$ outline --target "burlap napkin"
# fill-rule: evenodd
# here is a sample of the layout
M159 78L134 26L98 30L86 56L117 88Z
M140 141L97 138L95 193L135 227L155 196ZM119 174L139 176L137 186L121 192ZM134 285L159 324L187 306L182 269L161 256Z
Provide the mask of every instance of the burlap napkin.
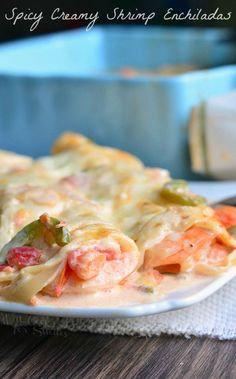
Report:
M180 310L147 317L140 317L128 319L91 319L69 318L37 316L4 313L0 313L0 323L7 325L11 325L17 328L31 325L39 327L45 330L63 331L61 330L82 331L105 334L124 335L157 336L163 333L177 335L192 336L205 336L222 339L236 339L236 279L233 280L207 299L188 308ZM231 196L235 194L236 186L236 182L222 182L218 183L192 183L191 186L194 191L209 197L210 200L217 200L226 196Z
M189 137L192 168L195 172L208 175L220 179L236 179L236 91L214 97L212 97L193 108L189 131Z
M37 316L24 315L5 313L0 313L0 323L7 325L12 325L17 328L24 326L35 326L45 329L59 331L63 330L78 331L82 331L105 334L124 335L157 336L163 333L177 335L192 336L207 336L222 339L236 339L236 301L235 297L236 291L236 280L234 280L206 300L198 304L182 310L165 313L159 315L126 319L84 319Z

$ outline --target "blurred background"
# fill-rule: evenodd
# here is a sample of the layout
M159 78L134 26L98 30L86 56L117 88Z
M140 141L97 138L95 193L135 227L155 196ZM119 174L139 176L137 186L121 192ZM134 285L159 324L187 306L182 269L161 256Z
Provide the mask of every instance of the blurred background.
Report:
M137 155L149 166L159 166L169 169L174 177L190 179L216 178L221 179L236 179L235 125L236 81L236 0L221 1L181 0L137 1L125 0L117 2L105 1L96 4L92 1L59 1L41 2L1 0L0 15L0 148L37 156L48 153L53 140L65 130L71 130L85 134L99 143L121 148ZM81 20L74 21L50 20L50 16L56 7L69 14L93 13L99 12L99 19L90 31L84 31L89 21ZM163 20L168 8L173 8L173 13L189 12L196 13L202 8L202 13L227 16L230 11L232 16L227 20L213 18L209 20ZM142 20L108 21L106 15L111 14L116 6L125 13L157 13L146 27ZM11 17L13 8L17 8L16 13L43 12L43 18L36 29L30 32L32 21L20 19L15 25L4 16ZM43 38L30 38L39 35Z

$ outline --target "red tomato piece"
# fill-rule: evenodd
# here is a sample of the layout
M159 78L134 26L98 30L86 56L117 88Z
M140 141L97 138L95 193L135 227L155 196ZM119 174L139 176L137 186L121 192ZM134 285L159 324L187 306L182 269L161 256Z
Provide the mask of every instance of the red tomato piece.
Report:
M28 246L24 246L20 247L17 247L10 249L8 253L6 258L7 262L10 266L18 268L22 268L27 266L31 266L39 264L42 255L42 251L34 247Z
M179 273L181 269L181 265L177 263L176 264L162 265L155 268L161 273L159 274L166 273L177 274Z

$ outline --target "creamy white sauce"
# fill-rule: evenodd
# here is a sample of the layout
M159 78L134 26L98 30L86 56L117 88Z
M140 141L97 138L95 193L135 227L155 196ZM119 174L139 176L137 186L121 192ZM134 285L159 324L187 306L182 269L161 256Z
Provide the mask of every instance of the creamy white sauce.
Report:
M52 297L45 295L37 295L37 299L36 306L47 306L69 308L90 308L94 307L99 308L107 308L128 306L151 303L157 301L171 293L189 290L203 284L212 279L213 278L194 274L179 274L178 276L172 275L165 275L161 283L154 288L154 293L147 293L137 289L131 288L127 288L123 286L117 286L109 290L94 293L78 294L65 294L58 298Z

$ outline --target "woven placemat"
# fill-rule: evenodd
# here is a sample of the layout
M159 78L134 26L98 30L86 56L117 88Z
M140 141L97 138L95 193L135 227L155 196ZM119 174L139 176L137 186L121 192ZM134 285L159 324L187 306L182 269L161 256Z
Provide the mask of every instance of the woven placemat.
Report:
M209 298L199 303L187 308L152 316L132 318L102 319L66 318L59 317L39 316L0 312L0 323L6 325L10 325L16 328L27 326L36 326L45 330L53 330L58 332L64 330L76 332L77 331L106 334L121 335L158 336L163 333L174 335L181 335L186 337L195 336L206 336L223 340L236 339L236 279L234 279Z

